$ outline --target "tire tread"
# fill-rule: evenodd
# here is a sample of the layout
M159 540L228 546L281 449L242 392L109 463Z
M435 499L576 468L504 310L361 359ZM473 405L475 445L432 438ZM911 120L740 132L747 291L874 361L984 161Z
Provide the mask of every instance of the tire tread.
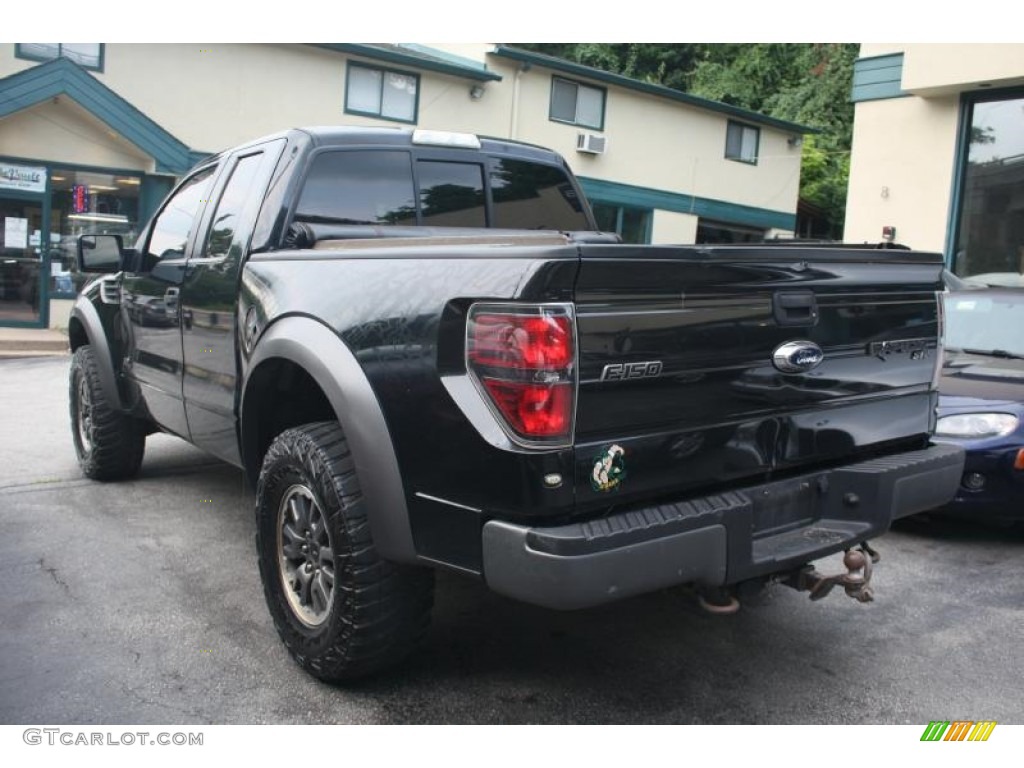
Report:
M378 555L372 540L364 502L352 457L341 426L336 422L317 422L286 430L277 437L266 454L257 487L257 546L263 588L277 631L294 659L313 676L332 683L366 676L404 660L424 640L429 629L433 598L434 573L429 569L387 562ZM303 466L316 492L328 496L321 499L330 524L336 559L336 611L341 611L337 621L332 617L321 637L312 638L297 625L281 592L279 568L276 559L276 514L275 492L281 491L280 474L297 462Z
M88 478L103 481L110 481L131 478L139 472L144 453L146 435L138 421L130 416L121 412L109 402L100 381L98 362L91 345L84 345L76 349L72 357L70 372L70 411L74 441L80 467ZM77 376L85 377L92 403L92 450L87 452L80 442L77 431Z

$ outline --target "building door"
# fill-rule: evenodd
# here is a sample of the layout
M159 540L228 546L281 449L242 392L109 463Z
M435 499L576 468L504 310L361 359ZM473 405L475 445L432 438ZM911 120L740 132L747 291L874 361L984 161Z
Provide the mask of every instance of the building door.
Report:
M48 228L44 227L44 204L39 196L0 191L0 325L38 325L42 321L44 267L47 243L49 238Z

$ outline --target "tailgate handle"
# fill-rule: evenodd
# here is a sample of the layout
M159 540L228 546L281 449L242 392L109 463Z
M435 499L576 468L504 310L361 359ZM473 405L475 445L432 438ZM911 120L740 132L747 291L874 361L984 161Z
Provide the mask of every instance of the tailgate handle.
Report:
M773 299L773 313L777 324L781 326L813 326L817 324L819 317L818 308L815 295L812 291L797 291L783 292L775 292Z

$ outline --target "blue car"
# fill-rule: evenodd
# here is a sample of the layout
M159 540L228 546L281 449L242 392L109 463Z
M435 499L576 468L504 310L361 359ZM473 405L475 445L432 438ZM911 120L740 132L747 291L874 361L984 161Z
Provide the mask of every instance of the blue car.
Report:
M989 289L946 293L945 298L946 330L936 440L961 443L967 450L966 464L959 489L953 501L937 512L957 516L1024 521L1024 289Z

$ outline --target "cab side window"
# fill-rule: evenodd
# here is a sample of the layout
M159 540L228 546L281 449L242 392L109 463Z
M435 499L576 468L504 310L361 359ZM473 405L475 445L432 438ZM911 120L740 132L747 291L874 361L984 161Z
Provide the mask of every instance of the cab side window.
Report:
M221 196L214 214L213 221L206 243L205 258L222 258L228 256L233 245L237 248L239 244L236 237L242 217L247 208L251 209L255 199L252 193L263 156L261 152L241 158L235 166Z
M175 259L184 258L187 244L191 233L197 222L201 204L208 199L213 180L214 168L208 168L198 173L186 181L166 204L154 223L145 253L144 269L149 272L156 263L164 259Z
M375 150L345 150L324 152L316 156L309 171L295 213L295 220L316 223L332 223L344 225L394 225L409 226L417 224L417 216L410 153L405 151Z

